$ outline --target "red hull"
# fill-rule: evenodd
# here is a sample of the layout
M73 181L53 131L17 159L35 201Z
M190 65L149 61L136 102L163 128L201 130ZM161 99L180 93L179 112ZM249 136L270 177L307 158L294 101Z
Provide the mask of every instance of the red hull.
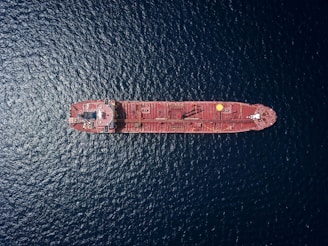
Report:
M253 130L261 130L274 124L276 120L276 114L271 108L258 104L251 105L246 103L234 102L210 101L188 101L178 102L156 101L115 101L95 100L87 101L76 103L71 106L69 123L71 127L77 130L92 133L230 133L243 132Z

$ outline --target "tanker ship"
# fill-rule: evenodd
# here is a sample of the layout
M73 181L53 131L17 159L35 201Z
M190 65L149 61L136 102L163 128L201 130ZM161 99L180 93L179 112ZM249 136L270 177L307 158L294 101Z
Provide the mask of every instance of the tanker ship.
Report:
M71 128L90 133L234 133L250 131L259 131L271 126L276 122L277 117L275 111L269 107L259 104L251 104L239 102L217 101L182 101L178 102L168 101L126 101L104 100L89 100L72 104L70 110L69 124Z

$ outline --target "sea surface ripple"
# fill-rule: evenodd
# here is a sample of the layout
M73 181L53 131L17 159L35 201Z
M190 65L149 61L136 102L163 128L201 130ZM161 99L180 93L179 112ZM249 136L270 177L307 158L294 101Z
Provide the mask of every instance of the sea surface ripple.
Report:
M0 4L0 132L0 245L328 245L328 223L326 217L328 204L327 187L328 107L327 58L328 34L326 24L328 20L326 3L288 4L284 1L250 3L239 1L196 1L170 0L159 3L153 0L133 1L52 1L20 1L2 0ZM137 134L91 135L71 130L67 123L69 107L72 103L84 100L106 98L121 100L225 100L264 104L275 109L279 119L274 126L263 131L237 134Z

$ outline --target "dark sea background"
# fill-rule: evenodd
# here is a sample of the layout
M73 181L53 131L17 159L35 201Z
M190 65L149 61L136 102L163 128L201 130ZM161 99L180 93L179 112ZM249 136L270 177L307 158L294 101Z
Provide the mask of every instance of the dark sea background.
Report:
M0 5L0 115L1 119L0 164L0 245L328 245L328 177L327 166L328 130L328 61L328 3L323 1L240 1L187 1L183 0L165 1L81 1L31 1L1 0ZM69 129L68 120L70 104L83 100L106 98L120 100L226 100L265 104L277 111L278 119L274 126L263 131L234 134L132 134L92 135Z

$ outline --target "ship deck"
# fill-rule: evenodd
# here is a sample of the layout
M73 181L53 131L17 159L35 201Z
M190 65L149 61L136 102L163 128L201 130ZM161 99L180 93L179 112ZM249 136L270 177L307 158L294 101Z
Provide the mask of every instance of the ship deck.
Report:
M254 113L254 107L250 107L245 104L239 103L235 103L219 102L224 108L220 112L216 108L217 102L123 102L117 102L117 112L116 123L118 132L144 132L193 133L230 132L242 131L249 129L256 128L254 121L245 117Z
M81 102L72 105L70 113L71 114L70 121L71 127L81 131L101 133L201 133L229 133L242 132L252 130L261 130L271 125L275 122L276 118L275 112L271 109L260 104L251 104L236 102L208 101L189 101L179 102L157 101L111 101L98 100Z

